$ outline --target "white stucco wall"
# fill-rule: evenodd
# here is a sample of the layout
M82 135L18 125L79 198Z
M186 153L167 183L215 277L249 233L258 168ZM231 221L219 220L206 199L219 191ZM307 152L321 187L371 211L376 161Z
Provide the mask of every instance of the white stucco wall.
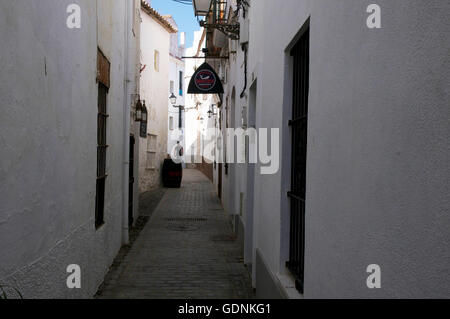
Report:
M170 63L169 86L172 80L174 84L174 88L173 92L168 91L168 97L173 93L177 99L176 106L180 105L185 106L185 96L187 91L184 86L185 82L184 80L185 76L185 70L184 63L178 59L171 56L170 59ZM175 130L179 128L179 108L173 106L169 100L168 102L168 109L169 117L173 117L173 129ZM182 123L182 128L180 133L180 137L176 140L171 140L169 137L167 152L170 153L178 140L184 144L184 129L185 125L184 120L184 111L181 125ZM183 72L183 81L182 79L183 86L183 90L182 95L180 95L179 84L179 72ZM171 134L170 129L168 134Z
M311 44L307 185L305 297L450 297L449 173L449 82L448 36L450 29L447 17L450 7L447 1L377 1L382 9L382 30L368 29L366 25L368 3L352 0L343 3L335 1L284 0L280 1L252 1L250 11L249 87L257 79L256 127L281 128L282 169L276 175L260 175L258 166L255 181L254 244L275 279L287 273L284 264L288 258L289 230L289 202L286 195L290 187L290 134L287 124L291 111L289 83L290 59L287 49L310 16ZM366 286L366 266L376 263L382 268L382 289L369 290Z
M154 169L149 169L147 165L147 158L149 155L147 148L148 139L139 138L140 143L139 170L139 186L140 192L145 192L160 185L161 181L161 171L163 162L167 155L168 125L168 115L169 69L169 58L170 32L166 29L147 13L141 9L142 24L141 25L141 62L142 66L146 66L141 75L140 93L141 99L146 100L149 119L148 124L148 134L157 135L157 143L156 164ZM154 65L154 53L156 49L159 53L159 71L156 71Z
M186 74L185 67L185 63L183 59L184 47L178 43L178 33L171 34L171 45L169 63L169 88L167 97L169 97L172 93L177 97L176 106L185 106L185 97L187 94L187 88L185 82ZM182 112L182 117L181 130L179 124L179 108L173 106L168 98L167 98L169 125L170 125L170 117L173 117L173 130L170 130L170 127L168 132L167 153L170 154L176 146L178 140L183 147L186 145L185 138L185 129L186 125L185 120L185 111ZM180 92L180 71L183 75L181 80L182 86L182 92ZM171 80L173 83L173 92L170 91L170 86Z
M3 103L0 130L2 154L0 175L0 282L17 287L26 298L57 297L61 298L92 297L121 245L123 164L124 51L125 3L105 0L92 1L84 0L77 2L82 8L82 28L70 30L66 26L66 7L73 1L19 1L0 3L0 37L2 41L0 60L2 71L0 78L0 93ZM105 225L96 231L94 225L97 148L97 43L111 62L111 85L107 101L108 107L107 138L109 146L107 154L107 173L105 204ZM70 264L81 265L82 289L69 290L66 285L66 267ZM97 36L97 14L99 19Z
M130 131L135 139L134 156L134 167L133 175L134 173L133 208L133 218L135 222L139 215L139 181L138 177L139 171L139 158L140 150L139 135L140 123L135 121L135 116L136 112L135 108L136 104L136 99L140 91L141 50L140 51L141 13L141 5L140 0L134 0L134 11L131 20L134 21L130 35L131 39L131 44L129 48L129 66L128 73L129 71L128 79L130 80L128 88L128 96L131 114L130 115Z
M247 83L245 83L245 52L243 48L243 43L239 41L231 41L223 48L222 56L230 55L227 61L227 72L226 83L224 83L224 103L222 109L222 128L225 129L226 125L226 116L228 116L229 128L242 128L242 117L244 112L246 120L248 118L249 106L249 91L252 86L256 87L257 79L259 75L259 65L263 55L261 43L264 35L260 30L263 26L260 18L262 14L263 3L259 2L251 7L251 11L246 11L246 20L253 21L250 38L252 43L248 47L247 71L248 75ZM229 163L229 167L228 174L225 174L225 165L222 166L222 203L226 211L230 215L238 215L239 220L232 218L235 228L243 226L245 230L244 247L244 257L246 265L254 263L253 257L253 246L252 242L253 232L253 218L247 212L251 206L250 202L251 198L250 193L254 191L255 183L251 181L248 183L253 184L253 188L248 190L247 185L249 170L254 169L244 164L239 164ZM218 174L219 166L217 165L215 169L215 184L218 188ZM242 9L239 18L242 25L244 20ZM230 145L227 145L227 152L231 151ZM235 153L237 152L237 140L236 138Z

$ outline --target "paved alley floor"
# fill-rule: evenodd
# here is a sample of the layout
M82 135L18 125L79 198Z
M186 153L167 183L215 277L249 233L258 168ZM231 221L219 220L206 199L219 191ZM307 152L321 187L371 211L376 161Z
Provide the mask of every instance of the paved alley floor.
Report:
M139 298L188 299L217 298L215 299L253 298L250 276L242 261L240 248L232 233L230 224L209 180L198 170L185 170L181 189L168 189L152 216L128 253L117 268L111 270L98 297L103 298Z

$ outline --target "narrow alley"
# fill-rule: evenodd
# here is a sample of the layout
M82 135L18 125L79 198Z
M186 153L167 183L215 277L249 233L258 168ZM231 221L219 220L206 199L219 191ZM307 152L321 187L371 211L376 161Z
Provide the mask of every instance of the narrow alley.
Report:
M202 173L194 169L184 170L183 183L181 189L168 189L146 226L142 231L128 254L117 268L112 270L97 297L104 298L169 299L232 298L253 298L250 275L241 258L242 252L232 233L230 222L218 200L211 183Z
M198 299L233 299L239 309L223 310L223 314L251 313L258 300L361 299L450 299L450 42L450 0L381 0L377 1L345 0L6 0L0 1L0 107L0 299L92 299L103 304L103 299L156 299L157 308L164 298L179 306L177 298L208 306ZM288 308L266 305L260 312ZM292 313L305 312L301 304Z

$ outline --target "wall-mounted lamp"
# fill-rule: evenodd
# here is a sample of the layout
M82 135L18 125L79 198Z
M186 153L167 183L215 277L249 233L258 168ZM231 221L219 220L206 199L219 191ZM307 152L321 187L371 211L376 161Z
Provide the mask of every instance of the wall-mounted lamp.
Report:
M206 112L208 113L208 117L209 119L213 117L213 116L217 116L217 113L214 113L214 112L210 110L211 111Z
M206 113L208 113L208 117L209 119L213 117L213 116L217 116L217 113L214 112L214 105L215 107L214 103L212 106L211 104L211 109Z
M140 122L147 123L148 121L148 112L145 103L146 103L145 100L138 100L136 106L135 116L135 120L136 122Z
M176 102L177 102L177 98L174 94L173 92L169 98L170 101L173 106L175 106Z
M201 27L203 27L209 31L216 29L223 33L233 40L239 40L240 32L240 25L237 21L237 16L235 12L233 16L230 16L229 3L225 0L193 0L194 12L195 10L195 16L200 17L205 17L205 19L199 21ZM243 2L248 3L244 0L239 0L237 4L238 8L242 7Z
M178 108L182 111L185 110L185 107L181 105L176 105L177 101L177 97L176 97L173 92L170 97L169 98L169 99L171 103L174 108Z
M145 104L145 100L144 100L142 105L140 100L139 102L138 100L136 115L136 121L141 121L140 122L140 137L143 138L147 138L147 130L148 114L147 109ZM140 113L140 116L138 116L138 113ZM138 107L139 105L139 109Z

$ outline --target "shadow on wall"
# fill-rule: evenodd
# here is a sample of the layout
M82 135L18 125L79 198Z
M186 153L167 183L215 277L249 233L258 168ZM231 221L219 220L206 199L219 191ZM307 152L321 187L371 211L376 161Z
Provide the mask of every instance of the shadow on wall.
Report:
M197 164L197 169L201 171L205 176L207 176L210 181L213 182L213 164L211 163L207 163L203 157L202 158L202 162L201 164Z

